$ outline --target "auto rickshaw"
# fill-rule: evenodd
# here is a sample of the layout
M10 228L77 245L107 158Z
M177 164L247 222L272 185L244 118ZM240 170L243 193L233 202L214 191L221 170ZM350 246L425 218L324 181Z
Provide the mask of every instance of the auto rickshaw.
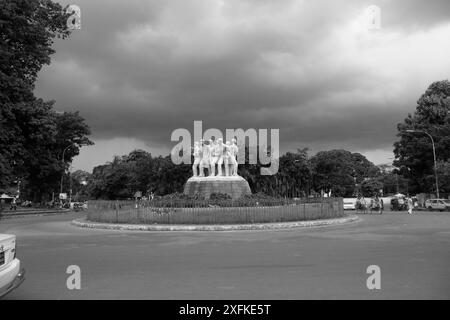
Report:
M403 211L407 210L407 204L404 198L399 197L395 197L391 199L391 211Z

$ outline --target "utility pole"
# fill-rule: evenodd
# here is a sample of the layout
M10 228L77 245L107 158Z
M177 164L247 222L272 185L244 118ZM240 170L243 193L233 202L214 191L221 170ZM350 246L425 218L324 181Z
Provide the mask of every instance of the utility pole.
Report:
M72 196L72 186L71 171L71 165L69 168L69 205L70 207Z

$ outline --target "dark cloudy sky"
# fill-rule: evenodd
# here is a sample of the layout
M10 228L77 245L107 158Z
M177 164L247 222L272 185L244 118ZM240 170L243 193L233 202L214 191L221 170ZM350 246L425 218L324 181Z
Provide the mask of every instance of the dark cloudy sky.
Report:
M193 129L193 120L202 120L205 128L280 128L281 152L307 147L314 151L339 148L363 153L376 164L390 161L397 123L414 110L416 101L432 81L449 79L450 70L450 0L380 0L376 1L344 0L86 0L65 1L61 4L78 4L82 12L82 29L74 32L69 39L55 42L56 52L50 65L41 71L36 90L38 97L56 100L58 110L79 110L92 129L95 146L84 148L74 162L74 169L89 169L137 148L145 149L156 155L168 153L175 143L170 141L171 132L177 128ZM378 31L367 31L361 23L364 10L373 3L382 9L382 28Z

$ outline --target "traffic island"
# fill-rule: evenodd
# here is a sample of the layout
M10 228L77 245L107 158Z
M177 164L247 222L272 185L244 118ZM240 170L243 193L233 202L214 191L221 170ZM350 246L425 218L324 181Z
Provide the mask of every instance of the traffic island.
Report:
M282 230L300 228L322 227L329 226L339 225L357 222L360 219L355 215L351 215L338 218L289 222L267 223L243 224L227 224L215 225L211 224L205 225L191 225L159 224L129 224L93 222L86 219L76 219L71 222L72 225L85 228L89 228L109 230L138 231L240 231L263 230Z

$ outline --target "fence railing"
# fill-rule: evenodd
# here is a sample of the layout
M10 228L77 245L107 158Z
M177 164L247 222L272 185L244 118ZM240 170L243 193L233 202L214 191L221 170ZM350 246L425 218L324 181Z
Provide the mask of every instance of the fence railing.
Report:
M159 201L107 201L97 200L88 202L88 220L99 222L137 224L239 224L300 221L335 218L344 216L342 198L317 198L313 199L287 199L260 201L253 203L245 202L245 206L241 200L231 201L195 201L187 200Z

